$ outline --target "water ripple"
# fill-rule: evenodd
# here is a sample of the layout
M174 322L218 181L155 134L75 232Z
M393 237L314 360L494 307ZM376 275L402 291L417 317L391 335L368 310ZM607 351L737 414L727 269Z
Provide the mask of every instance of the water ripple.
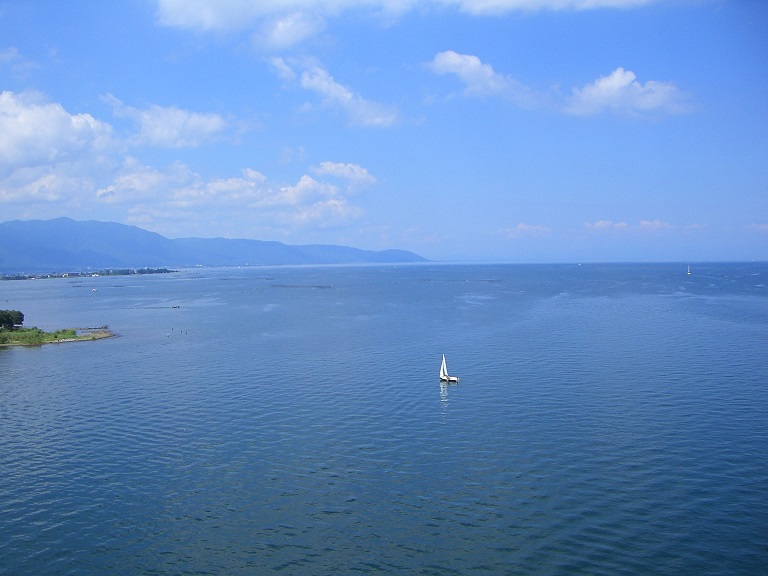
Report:
M651 266L639 285L633 268L589 269L589 283L576 283L583 270L491 267L478 270L275 270L273 274L243 272L218 283L213 275L178 282L137 279L143 288L86 313L120 328L122 338L85 345L0 350L0 480L0 574L146 573L423 574L756 574L768 564L768 464L768 400L765 325L744 318L731 300L717 310L712 287L664 284ZM443 351L463 380L440 390L435 369ZM28 307L50 310L58 295L54 284L28 293ZM275 290L272 286L332 286L322 290ZM748 289L747 311L764 306Z

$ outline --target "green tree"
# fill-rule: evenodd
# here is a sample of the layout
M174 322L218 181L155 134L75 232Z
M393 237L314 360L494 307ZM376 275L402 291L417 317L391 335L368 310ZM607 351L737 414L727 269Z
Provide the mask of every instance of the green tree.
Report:
M0 329L9 330L13 330L15 326L21 326L24 320L24 316L22 312L15 310L0 310Z

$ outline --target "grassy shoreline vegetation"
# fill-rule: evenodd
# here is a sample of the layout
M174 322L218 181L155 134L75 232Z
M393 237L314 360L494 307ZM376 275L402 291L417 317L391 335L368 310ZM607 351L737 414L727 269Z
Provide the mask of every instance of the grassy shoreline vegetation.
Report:
M62 329L51 332L46 332L36 327L28 328L17 328L13 330L0 330L0 347L7 346L33 346L45 344L56 343L86 341L96 340L111 337L115 335L106 325L98 328L87 328L83 329L73 328Z
M95 328L70 328L58 330L51 332L46 332L36 327L26 328L22 327L24 320L24 314L17 310L0 310L0 346L30 346L51 343L71 342L103 339L114 335L106 325Z

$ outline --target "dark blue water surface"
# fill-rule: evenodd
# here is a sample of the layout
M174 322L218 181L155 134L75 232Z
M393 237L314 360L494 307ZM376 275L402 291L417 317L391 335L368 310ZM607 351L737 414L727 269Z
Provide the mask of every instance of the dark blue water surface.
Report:
M696 574L768 574L768 264L722 264L680 265L429 265L414 266L208 269L139 277L98 277L0 282L0 308L21 309L28 325L47 329L109 325L120 337L92 342L0 349L0 574L521 574ZM441 387L436 377L443 352L460 384Z

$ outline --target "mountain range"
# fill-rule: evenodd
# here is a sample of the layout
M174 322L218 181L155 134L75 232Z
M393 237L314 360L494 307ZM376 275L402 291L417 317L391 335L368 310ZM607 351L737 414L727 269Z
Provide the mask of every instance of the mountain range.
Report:
M171 239L137 227L112 222L78 221L68 218L59 218L51 220L17 220L0 223L0 272L6 274L50 272L70 272L94 269L163 267L323 264L386 263L422 262L427 260L412 252L396 249L373 251L334 245L289 245L275 241L215 238L187 238Z

